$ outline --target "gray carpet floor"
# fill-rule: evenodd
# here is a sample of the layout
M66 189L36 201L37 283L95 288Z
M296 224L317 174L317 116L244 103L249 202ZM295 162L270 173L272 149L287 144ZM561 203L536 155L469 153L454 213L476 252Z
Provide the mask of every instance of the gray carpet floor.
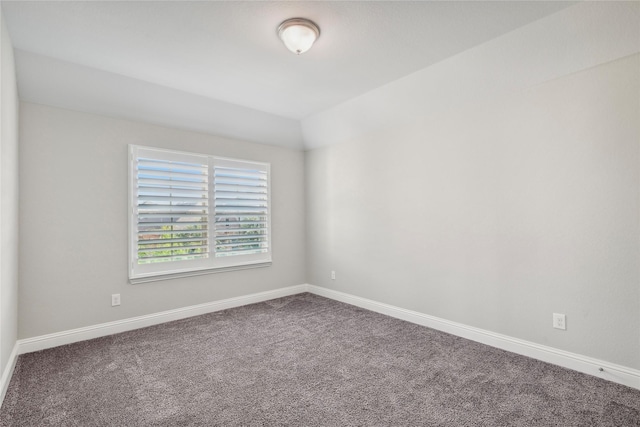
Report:
M433 426L640 426L640 391L314 295L300 294L20 356L0 413L1 426Z

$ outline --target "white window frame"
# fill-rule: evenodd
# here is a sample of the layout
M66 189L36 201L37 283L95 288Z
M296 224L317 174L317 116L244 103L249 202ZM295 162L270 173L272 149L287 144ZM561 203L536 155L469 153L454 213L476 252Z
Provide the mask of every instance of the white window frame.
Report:
M183 277L252 268L266 267L272 265L271 220L271 176L269 163L221 157L205 154L163 149L152 147L136 145L129 145L129 195L128 199L129 225L129 281L133 284ZM208 241L209 257L202 259L171 261L148 264L138 264L138 197L137 160L140 153L152 154L170 161L177 161L181 158L199 157L207 159L209 180L208 185L209 208L208 221ZM267 253L228 256L216 256L215 203L214 167L252 167L266 172L267 178L267 217L266 221Z

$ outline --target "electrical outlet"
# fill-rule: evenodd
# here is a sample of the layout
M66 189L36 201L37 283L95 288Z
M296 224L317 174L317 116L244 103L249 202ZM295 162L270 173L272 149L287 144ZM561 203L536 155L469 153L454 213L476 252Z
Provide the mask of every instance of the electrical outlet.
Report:
M336 275L335 271L331 271L331 279L334 280L336 279Z
M121 303L121 299L120 294L112 294L111 299L112 297L111 304L112 302L112 306L119 306Z
M565 314L553 313L553 327L557 329L566 330L566 318Z

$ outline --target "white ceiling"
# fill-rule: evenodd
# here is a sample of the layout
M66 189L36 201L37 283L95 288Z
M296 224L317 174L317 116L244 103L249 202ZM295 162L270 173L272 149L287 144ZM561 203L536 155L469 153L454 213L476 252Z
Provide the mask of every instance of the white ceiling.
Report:
M556 12L576 2L542 1L508 1L434 2L429 1L319 2L272 1L252 2L236 1L220 2L152 1L132 2L17 2L3 0L2 10L14 47L18 50L17 61L19 90L23 99L65 106L65 99L51 101L51 97L71 97L74 90L56 91L50 88L47 98L39 99L56 81L51 70L63 67L66 78L78 93L88 93L98 77L96 73L86 78L90 70L115 74L113 78L127 79L127 91L102 90L104 96L117 97L122 104L135 103L140 93L149 93L151 86L163 89L167 105L173 95L197 97L199 103L215 103L218 110L229 102L240 113L249 111L279 120L293 139L300 138L298 121L436 63ZM287 51L276 36L276 28L281 21L296 16L310 18L321 27L321 37L307 54L296 56ZM100 94L71 102L73 108L99 111ZM146 87L137 92L133 87L137 81Z

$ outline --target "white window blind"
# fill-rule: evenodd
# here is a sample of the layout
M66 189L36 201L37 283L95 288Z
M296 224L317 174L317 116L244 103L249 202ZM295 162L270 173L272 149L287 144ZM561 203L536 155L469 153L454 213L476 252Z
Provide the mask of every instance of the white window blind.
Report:
M231 269L270 265L271 259L270 247L269 164L137 146L130 147L130 279L133 283Z

